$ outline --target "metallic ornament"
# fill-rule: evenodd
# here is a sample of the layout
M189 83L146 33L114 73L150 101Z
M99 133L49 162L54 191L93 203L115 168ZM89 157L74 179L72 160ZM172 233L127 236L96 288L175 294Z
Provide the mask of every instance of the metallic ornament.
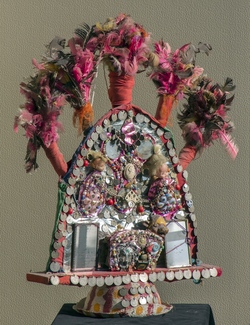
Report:
M138 289L135 287L131 287L129 291L131 295L135 295L138 294Z
M96 127L96 131L99 135L100 134L103 132L103 129L101 125L97 125Z
M74 275L70 277L70 280L73 285L77 285L79 282L79 277L76 275Z
M82 167L84 163L83 159L81 158L79 158L79 160L78 158L76 163L78 167Z
M153 143L149 140L147 139L143 141L142 140L139 146L137 148L137 152L139 157L145 160L149 158L152 154L153 148Z
M163 272L159 272L157 275L157 279L160 281L164 281L165 279L165 273Z
M139 282L139 274L137 273L133 274L131 276L131 281L135 283Z
M123 297L127 295L128 294L128 290L124 287L120 289L119 292L118 292L121 297Z
M139 298L139 302L142 306L143 305L147 304L147 300L146 297L141 297Z
M218 272L216 268L212 268L208 271L210 271L210 275L213 277L216 277L218 274Z
M81 155L84 157L86 157L88 153L88 150L86 148L82 148L81 151Z
M100 139L103 141L106 141L108 137L106 132L102 132L100 135Z
M120 276L115 276L114 279L114 285L118 286L122 284L122 277Z
M116 122L118 117L117 118L117 114L112 114L111 116L111 120L114 122Z
M50 281L51 284L54 285L59 285L60 281L60 280L58 276L51 276Z
M174 272L173 271L170 271L166 272L166 277L168 281L173 281L175 276Z
M144 119L144 116L141 114L137 114L136 117L136 122L140 124L143 123Z
M108 127L110 124L110 120L108 119L104 119L103 123L104 127Z
M172 133L168 131L164 133L164 138L167 140L172 138Z
M130 302L130 304L133 308L134 307L138 306L138 300L136 298L132 298Z
M182 188L183 190L183 192L187 193L189 190L189 186L185 183Z
M175 278L178 280L182 280L183 278L183 273L180 269L179 271L175 272Z
M164 134L164 130L160 128L159 127L156 131L156 133L158 136L162 136Z
M105 283L108 287L109 286L113 285L114 281L113 276L109 275L111 276L107 276L105 279Z
M192 275L192 274L191 270L184 270L183 274L185 279L191 279Z
M201 275L200 271L198 270L194 270L193 273L193 279L198 280L200 279Z
M98 277L96 280L96 284L98 287L102 287L105 283L104 277Z
M202 277L206 279L210 278L210 271L207 269L203 269L201 275L202 273Z
M88 284L90 287L94 287L97 283L97 281L96 277L92 277L88 278Z
M172 157L172 161L175 165L176 164L179 162L179 158L177 156L173 156L175 157ZM178 170L177 169L177 171L178 171Z
M155 130L157 128L157 124L153 122L151 122L150 125L153 130Z
M176 152L174 148L171 148L169 151L169 155L172 157L174 157L176 154Z
M53 244L54 249L56 249L56 250L61 248L62 247L62 243L57 241L56 240Z
M71 185L75 185L76 181L76 178L75 177L71 177L68 179L68 183Z
M144 294L145 292L145 291L144 287L140 286L139 285L138 290L139 294Z
M88 284L88 280L87 276L82 276L84 277L80 277L79 282L80 285L82 286L86 286Z
M72 194L73 196L75 189L74 191L74 187L71 186L67 187L67 191L66 189L67 194L71 196Z
M57 251L52 251L51 256L53 258L57 258L59 256L59 252Z
M144 283L148 281L148 275L145 273L141 273L139 276L140 281L144 282Z
M60 264L57 262L52 262L50 265L50 270L55 273L57 273L60 269Z
M149 281L153 283L154 282L157 280L157 275L154 271L153 273L150 273L149 276ZM152 288L151 289L152 291Z
M129 284L131 281L130 275L125 275L123 276L122 277L122 282L125 284Z
M193 222L196 221L196 216L193 212L192 214L191 212L190 217Z
M150 296L148 296L146 297L148 304L152 304L153 302L153 298Z
M125 308L129 307L130 303L129 300L125 299L123 299L121 303L123 305L121 306Z
M97 141L98 137L98 133L94 132L91 134L91 137L93 141Z
M88 139L87 144L88 147L91 148L92 148L92 147L94 143L94 141L92 139Z
M108 141L106 144L105 151L106 149L106 154L110 159L114 160L118 158L120 154L119 148L117 142L113 141Z
M119 111L118 116L119 120L125 120L127 117L127 112L125 111Z

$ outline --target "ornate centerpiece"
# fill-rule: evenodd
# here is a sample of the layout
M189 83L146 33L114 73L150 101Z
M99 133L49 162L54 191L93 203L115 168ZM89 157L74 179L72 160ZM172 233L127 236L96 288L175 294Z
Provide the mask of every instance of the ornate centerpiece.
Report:
M196 155L217 139L221 139L234 159L238 151L230 136L233 126L226 115L233 97L228 98L229 93L234 87L230 78L222 87L201 74L203 69L195 66L196 53L211 51L210 45L201 43L196 47L188 43L173 53L168 44L163 42L155 43L154 51L150 50L150 37L143 27L132 20L130 16L121 15L114 19L109 19L103 24L99 23L91 27L85 24L76 29L74 37L68 42L70 52L66 51L64 39L56 38L48 45L46 55L42 63L33 62L39 72L27 83L21 83L21 91L26 97L26 102L16 119L16 124L24 127L29 140L25 166L28 172L37 168L37 150L42 146L59 177L59 198L49 260L45 272L27 274L27 280L56 285L61 284L83 286L88 285L93 287L88 296L74 307L78 312L91 316L143 316L163 314L172 309L171 305L163 304L155 286L154 281L173 281L192 278L197 284L203 278L221 276L221 268L212 265L200 264L197 258L197 221L192 197L187 182L188 175L186 168ZM66 101L74 108L74 123L83 134L83 139L69 163L65 162L57 143L60 124L57 119ZM153 80L160 95L155 117L131 103L135 73L148 70L149 78ZM91 85L101 61L108 67L110 80L108 93L112 107L100 120L93 124L92 93ZM166 126L173 107L182 97L187 101L178 115L179 122L186 144L177 155L172 133Z

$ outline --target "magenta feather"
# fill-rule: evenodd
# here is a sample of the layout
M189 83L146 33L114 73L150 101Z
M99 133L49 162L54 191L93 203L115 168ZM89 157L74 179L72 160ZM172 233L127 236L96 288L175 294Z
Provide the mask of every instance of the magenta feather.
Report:
M237 145L234 142L231 136L222 131L219 132L219 137L223 145L225 145L225 147L228 153L231 157L233 159L235 159L237 155L239 150Z

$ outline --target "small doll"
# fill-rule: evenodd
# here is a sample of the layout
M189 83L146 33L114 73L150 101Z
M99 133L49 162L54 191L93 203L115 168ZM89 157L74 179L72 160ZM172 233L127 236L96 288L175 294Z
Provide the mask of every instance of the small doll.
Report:
M101 152L91 151L90 151L87 157L90 162L90 167L94 168L93 169L98 171L101 172L105 170L107 159Z
M87 157L90 162L91 171L84 180L84 181L80 187L78 199L78 209L84 218L85 217L90 218L97 215L101 211L105 204L106 196L106 186L105 179L102 174L105 169L107 160L101 152L90 151Z
M152 156L144 163L143 168L144 170L148 170L149 175L151 178L151 182L148 193L148 197L153 213L165 216L170 217L179 210L181 201L181 197L177 186L176 180L170 176L170 170L167 164L167 158L162 154L160 145L154 145L154 152Z
M149 157L147 161L143 164L143 169L148 171L150 178L151 176L151 181L153 181L157 179L166 179L170 178L169 175L170 170L167 165L167 161L166 157L162 154L160 145L154 145L153 150L153 155Z

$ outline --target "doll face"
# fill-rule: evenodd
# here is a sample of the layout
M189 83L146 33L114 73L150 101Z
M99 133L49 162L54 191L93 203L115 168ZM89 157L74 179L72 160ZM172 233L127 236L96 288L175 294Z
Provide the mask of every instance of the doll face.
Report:
M159 178L167 178L169 175L169 169L167 165L165 164L162 165L158 168L156 172L156 176Z
M96 160L95 158L92 164L92 167L97 170L101 172L105 169L105 164L104 160L100 158L96 158Z

